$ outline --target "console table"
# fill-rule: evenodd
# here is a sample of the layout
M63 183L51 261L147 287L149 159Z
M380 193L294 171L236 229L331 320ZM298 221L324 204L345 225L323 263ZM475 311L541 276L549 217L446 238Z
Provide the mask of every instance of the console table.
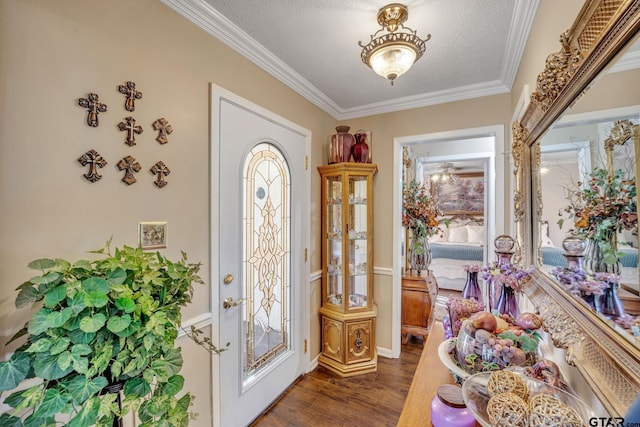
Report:
M419 362L414 375L413 380L402 410L397 426L408 427L431 425L431 401L437 393L437 389L439 385L453 383L453 378L438 356L438 347L444 339L444 330L440 321L436 320L431 325L429 333ZM477 422L476 426L481 426Z

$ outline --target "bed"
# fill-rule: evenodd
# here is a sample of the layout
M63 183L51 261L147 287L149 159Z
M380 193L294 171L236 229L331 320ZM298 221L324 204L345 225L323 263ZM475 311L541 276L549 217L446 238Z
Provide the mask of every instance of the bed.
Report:
M434 236L429 239L429 243L432 255L432 260L430 268L437 280L439 288L462 291L466 280L466 272L463 267L468 264L484 265L485 253L485 235L483 221L477 218L453 217L449 226L441 236Z

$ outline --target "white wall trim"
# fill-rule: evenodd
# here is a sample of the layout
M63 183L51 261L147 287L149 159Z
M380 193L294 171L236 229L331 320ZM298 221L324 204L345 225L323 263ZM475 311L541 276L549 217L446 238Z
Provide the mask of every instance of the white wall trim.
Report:
M188 319L181 324L181 328L178 329L178 339L186 336L185 331L189 331L193 325L198 330L213 324L212 313L208 313L204 313L192 318Z
M392 268L380 267L375 267L375 265L373 270L375 275L393 276L393 270Z
M380 356L388 358L398 358L399 354L396 355L393 350L388 348L382 347L377 347L377 352L378 356Z
M310 284L315 281L318 280L322 279L322 272L321 270L317 270L317 271L310 273L310 277L309 284Z

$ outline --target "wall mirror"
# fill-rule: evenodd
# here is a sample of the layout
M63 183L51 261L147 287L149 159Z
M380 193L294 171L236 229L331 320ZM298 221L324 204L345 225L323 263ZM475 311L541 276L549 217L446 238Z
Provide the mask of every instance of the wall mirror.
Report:
M637 126L640 115L640 92L636 89L640 71L623 68L623 56L633 45L640 26L640 1L587 0L573 25L560 38L559 50L549 55L532 94L530 103L520 119L513 126L513 152L515 171L514 213L516 222L516 260L536 267L534 278L526 293L545 320L545 327L558 347L567 349L567 361L576 367L611 416L622 417L640 391L640 345L638 339L610 319L598 314L569 293L548 274L564 251L557 251L571 226L566 222L560 230L558 226L558 209L567 204L565 186L580 185L597 167L608 171L620 169L630 176L637 176L636 161L640 149L637 141ZM615 237L630 258L625 261L623 280L630 295L638 290L637 230L629 229ZM624 127L617 128L620 121L632 130L630 138L621 138ZM607 141L621 139L607 151Z

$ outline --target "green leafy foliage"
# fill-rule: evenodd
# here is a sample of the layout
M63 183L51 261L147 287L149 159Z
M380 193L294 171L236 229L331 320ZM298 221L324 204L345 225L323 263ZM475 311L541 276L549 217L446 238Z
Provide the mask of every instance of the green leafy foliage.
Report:
M37 259L27 265L40 273L17 287L16 308L34 305L36 310L24 329L12 339L27 339L8 361L0 362L0 392L13 390L24 380L35 376L42 379L41 383L5 396L4 403L14 409L0 417L0 426L54 426L56 414L68 414L71 427L111 426L114 418L135 411L145 426L186 426L191 416L189 410L193 397L188 393L179 394L184 387L184 379L179 373L183 364L181 352L175 345L181 318L181 309L191 301L194 283L204 283L198 274L201 265L188 263L185 252L177 263L166 259L162 254L145 252L140 248L127 247L117 248L112 256L108 241L105 248L90 252L102 255L99 260L70 262L62 259ZM198 329L187 335L211 351L219 352L208 339L197 338ZM123 393L122 409L117 402L111 386L119 384Z

